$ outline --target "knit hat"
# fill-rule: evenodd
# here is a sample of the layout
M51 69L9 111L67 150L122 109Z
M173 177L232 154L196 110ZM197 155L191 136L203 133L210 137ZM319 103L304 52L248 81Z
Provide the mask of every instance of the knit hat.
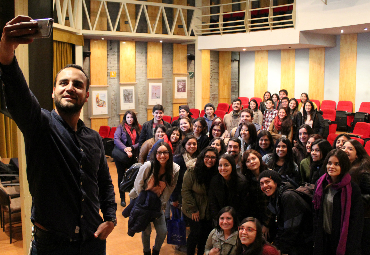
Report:
M190 111L190 109L188 105L180 105L179 108L179 112L182 108L183 109L187 112L188 112L190 117L192 114Z
M265 177L272 179L277 185L280 185L282 181L280 174L278 172L271 170L265 170L261 172L259 176L259 180L260 180Z

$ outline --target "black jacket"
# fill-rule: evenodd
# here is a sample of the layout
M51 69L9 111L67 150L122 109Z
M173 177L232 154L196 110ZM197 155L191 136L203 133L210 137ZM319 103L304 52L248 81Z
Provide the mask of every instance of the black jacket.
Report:
M206 135L201 135L197 141L197 147L199 152L201 152L204 148L208 146L210 141L208 136Z
M212 219L217 220L217 216L219 212L223 207L228 206L232 206L236 210L239 220L241 220L248 216L248 194L247 183L246 178L242 175L238 173L238 177L236 187L236 194L230 194L230 189L225 180L220 174L216 174L211 181L208 195L209 199L210 211Z
M184 175L187 169L183 156L180 154L178 154L173 157L173 162L179 165L180 167L179 174L175 189L174 190L170 198L171 201L177 201L181 203L181 192L183 180Z
M351 180L352 192L351 201L350 220L349 224L346 248L346 255L361 255L361 241L363 225L363 204L361 196L361 192L359 186ZM326 245L324 240L323 217L323 209L322 204L319 210L315 211L314 218L314 254L317 255L321 254L323 255L328 254L325 249ZM339 241L340 234L341 220L341 191L339 191L334 195L333 202L332 229L332 235L335 240ZM326 186L328 182L324 181L323 185Z
M143 143L147 140L154 137L153 134L153 127L154 119L153 119L149 121L148 121L143 124L139 139L139 152ZM163 122L164 125L167 129L170 128L171 126L168 122L164 121Z
M134 234L145 230L150 222L157 218L161 216L162 212L161 211L161 201L159 197L155 193L151 191L142 191L137 198L131 201L129 205L125 208L122 214L125 218L129 217L128 226L128 236L134 236Z
M273 244L284 254L296 255L301 254L312 254L312 244L313 246L312 237L312 205L308 204L298 193L296 193L294 188L289 182L283 182L277 189L274 195L270 198L270 202L268 208L276 217L276 221L277 227L276 236Z
M318 134L322 136L324 136L325 128L325 123L323 118L321 114L315 110L315 112L312 119L313 119L313 125L312 127L314 131L314 134ZM303 118L303 114L300 112L298 112L297 117L297 123L296 125L298 129L303 123L304 125L305 121Z

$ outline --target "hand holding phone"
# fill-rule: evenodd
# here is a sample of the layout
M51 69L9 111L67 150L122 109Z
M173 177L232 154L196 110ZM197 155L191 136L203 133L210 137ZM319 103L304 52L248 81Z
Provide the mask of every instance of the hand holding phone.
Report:
M39 19L31 20L31 22L36 22L38 26L37 32L34 34L27 35L24 37L28 37L36 39L41 38L49 38L52 32L53 22L54 20L51 18L46 18L44 19Z

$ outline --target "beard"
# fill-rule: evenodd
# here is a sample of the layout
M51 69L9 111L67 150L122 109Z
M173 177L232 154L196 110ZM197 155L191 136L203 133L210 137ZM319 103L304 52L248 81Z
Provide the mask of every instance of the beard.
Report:
M57 98L57 96L54 100L55 106L58 111L58 112L62 112L66 114L75 114L80 112L84 104L84 99L82 103L81 102L77 102L73 104L71 103L64 104L61 102L61 98Z

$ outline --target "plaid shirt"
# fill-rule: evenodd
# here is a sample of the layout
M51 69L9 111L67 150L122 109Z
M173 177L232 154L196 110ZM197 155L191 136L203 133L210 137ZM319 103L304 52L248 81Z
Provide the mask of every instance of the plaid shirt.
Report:
M262 129L263 130L268 130L270 125L276 116L277 116L278 112L276 109L268 110L266 109L263 116Z

